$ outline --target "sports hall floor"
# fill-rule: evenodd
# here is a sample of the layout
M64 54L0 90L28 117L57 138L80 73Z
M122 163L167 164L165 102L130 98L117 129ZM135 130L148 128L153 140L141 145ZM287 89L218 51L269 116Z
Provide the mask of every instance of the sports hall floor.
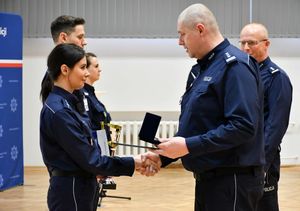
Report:
M129 196L133 199L128 200L105 197L102 202L101 208L97 209L104 211L193 211L194 195L194 180L192 174L184 170L179 164L170 168L162 169L160 173L153 177L145 177L135 173L134 177L116 177L114 179L117 184L117 190L108 190L107 195ZM24 186L15 187L0 193L0 211L44 211L48 210L46 204L46 196L48 184L48 174L44 167L25 167L25 182ZM300 166L289 166L287 167L282 167L279 191L280 211L300 211Z

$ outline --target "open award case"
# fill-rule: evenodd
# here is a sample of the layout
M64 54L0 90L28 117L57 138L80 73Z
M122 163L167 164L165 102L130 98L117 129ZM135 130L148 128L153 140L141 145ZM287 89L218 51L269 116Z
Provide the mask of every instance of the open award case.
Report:
M145 115L140 131L138 136L140 140L156 145L160 144L160 141L156 138L155 137L156 134L161 120L161 116L147 112Z

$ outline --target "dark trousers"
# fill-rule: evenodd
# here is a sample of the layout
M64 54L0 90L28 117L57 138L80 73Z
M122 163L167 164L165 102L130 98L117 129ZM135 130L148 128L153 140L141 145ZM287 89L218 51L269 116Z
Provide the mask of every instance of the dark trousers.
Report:
M235 173L223 175L214 175L210 177L201 179L196 179L195 196L195 211L254 211L257 209L258 201L263 196L264 174L262 170L261 173L251 174L253 173L245 174L237 174Z
M101 187L100 189L101 184L98 182L97 182L95 195L94 198L94 202L93 209L91 210L95 211L97 210L99 202L101 195L100 196Z
M264 193L262 198L259 202L258 211L279 211L278 198L278 186L279 176L279 172L267 172L265 179Z
M96 178L73 177L53 176L50 179L50 185L48 191L48 195L47 200L49 211L93 211L95 197L97 184Z

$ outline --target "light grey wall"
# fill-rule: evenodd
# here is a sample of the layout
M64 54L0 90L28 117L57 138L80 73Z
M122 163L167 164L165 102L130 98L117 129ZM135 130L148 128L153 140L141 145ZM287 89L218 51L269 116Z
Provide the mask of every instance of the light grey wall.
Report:
M82 17L86 19L86 31L88 37L107 38L172 38L177 37L176 26L177 17L182 10L191 4L200 2L208 6L214 13L219 23L222 33L227 37L238 37L241 27L247 23L249 23L250 15L252 15L254 21L264 23L269 30L271 37L300 37L300 27L299 23L300 17L300 0L205 0L200 1L194 0L0 0L0 12L11 12L19 14L23 17L24 25L24 37L50 37L50 23L58 16L64 14ZM251 14L249 8L253 9Z
M279 38L286 37L295 37L300 38L300 23L299 25L300 17L300 0L253 0L253 21L256 22L262 23L268 27L270 37L275 37Z

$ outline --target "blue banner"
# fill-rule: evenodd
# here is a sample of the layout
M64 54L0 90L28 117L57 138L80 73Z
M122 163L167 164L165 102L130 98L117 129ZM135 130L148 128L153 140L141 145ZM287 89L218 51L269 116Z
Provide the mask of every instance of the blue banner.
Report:
M22 21L21 17L17 15L0 13L0 190L4 190L17 185L22 185L24 181L23 150L23 140L22 117Z

